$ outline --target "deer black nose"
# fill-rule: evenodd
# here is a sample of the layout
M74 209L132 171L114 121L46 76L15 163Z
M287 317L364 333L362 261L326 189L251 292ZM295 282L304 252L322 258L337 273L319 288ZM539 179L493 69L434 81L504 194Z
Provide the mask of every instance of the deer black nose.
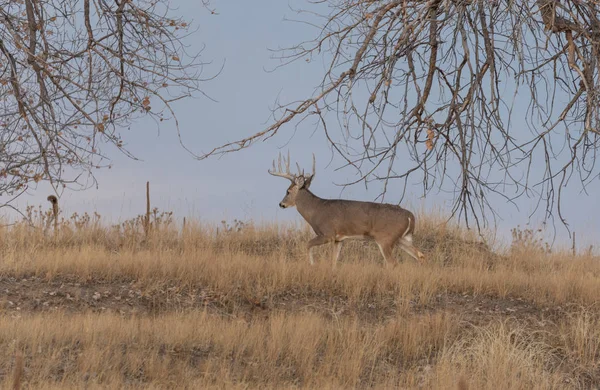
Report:
M286 207L283 203L279 203L279 207L283 209Z

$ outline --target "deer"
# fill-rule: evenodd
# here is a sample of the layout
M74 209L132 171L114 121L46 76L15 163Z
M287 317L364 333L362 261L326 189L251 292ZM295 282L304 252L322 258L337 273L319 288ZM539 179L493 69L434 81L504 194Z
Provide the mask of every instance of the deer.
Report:
M305 174L297 163L298 174L292 174L290 170L290 158L288 151L287 161L284 157L285 172L282 168L282 157L280 152L277 170L274 159L272 170L267 171L271 175L288 179L291 183L279 206L283 209L295 206L298 212L311 227L316 235L307 244L309 264L314 265L313 250L316 246L332 243L333 249L333 266L336 266L342 246L342 241L349 239L365 239L374 240L377 244L383 257L383 261L386 266L393 258L392 253L395 246L398 242L401 249L413 258L421 262L425 262L425 255L412 244L416 220L413 213L396 205L391 204L352 200L338 199L327 199L321 198L312 193L309 188L315 176L316 170L316 161L313 153L313 174Z

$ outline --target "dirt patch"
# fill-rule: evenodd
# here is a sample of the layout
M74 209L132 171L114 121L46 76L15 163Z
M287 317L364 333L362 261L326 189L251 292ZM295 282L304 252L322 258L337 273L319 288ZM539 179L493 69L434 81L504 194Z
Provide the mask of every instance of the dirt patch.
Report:
M49 281L44 278L32 276L24 278L5 277L0 280L0 310L13 315L38 312L59 311L70 313L95 312L115 312L125 316L134 315L154 315L176 311L205 310L227 316L267 316L274 311L310 311L333 317L346 316L356 317L368 322L381 322L397 317L400 310L393 299L362 299L358 302L352 302L345 297L326 294L311 294L292 290L282 294L259 298L247 296L240 291L238 295L224 295L206 288L171 285L144 285L136 281L112 281L92 280L83 282L67 278L55 278ZM483 325L493 319L511 318L535 327L544 327L555 322L565 314L562 307L541 307L519 298L449 293L439 293L431 303L425 305L409 302L409 310L416 314L439 311L444 311L460 315L464 321L474 325Z
M482 295L475 295L450 293L448 294L439 294L436 298L436 302L428 308L431 310L440 310L442 307L451 312L460 313L464 316L464 320L468 321L474 325L481 325L489 322L489 318L513 318L525 323L534 327L544 327L555 322L561 317L565 315L565 310L561 307L538 306L521 298L508 297L504 298Z

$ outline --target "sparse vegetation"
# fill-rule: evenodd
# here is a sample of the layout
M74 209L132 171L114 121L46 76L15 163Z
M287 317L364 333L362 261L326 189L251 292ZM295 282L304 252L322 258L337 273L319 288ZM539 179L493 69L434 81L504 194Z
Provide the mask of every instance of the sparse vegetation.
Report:
M23 388L393 388L474 389L591 388L600 386L600 308L596 305L600 288L600 261L590 253L573 257L568 251L546 250L533 232L517 234L512 246L494 252L461 229L421 216L415 241L429 256L423 266L397 250L397 263L384 268L377 246L368 242L347 242L339 267L332 269L327 247L316 252L317 265L311 267L306 260L305 244L311 233L305 226L258 225L239 221L210 227L188 220L183 229L177 229L170 213L154 212L149 237L144 236L143 215L114 227L106 226L98 214L61 218L57 234L43 234L50 214L31 207L30 222L0 228L0 388L10 388L17 382Z

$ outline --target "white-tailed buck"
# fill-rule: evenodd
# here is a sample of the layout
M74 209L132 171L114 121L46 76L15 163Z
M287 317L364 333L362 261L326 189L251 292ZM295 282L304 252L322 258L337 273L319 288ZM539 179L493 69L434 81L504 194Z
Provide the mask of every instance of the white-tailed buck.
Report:
M412 236L415 226L415 217L411 212L395 205L370 202L336 199L322 199L312 193L309 189L315 174L315 158L313 153L313 172L310 176L303 173L298 165L298 174L291 174L289 154L287 160L283 159L286 170L282 170L282 158L280 153L278 163L278 171L273 161L273 170L267 171L272 175L282 177L292 181L284 198L279 204L280 208L296 207L301 216L309 223L317 236L308 242L308 254L310 263L314 264L312 249L317 246L329 243L333 243L333 261L335 267L341 248L341 242L346 239L355 238L375 240L383 256L385 264L392 258L392 251L396 243L400 244L401 249L417 260L424 261L425 256L412 245Z

